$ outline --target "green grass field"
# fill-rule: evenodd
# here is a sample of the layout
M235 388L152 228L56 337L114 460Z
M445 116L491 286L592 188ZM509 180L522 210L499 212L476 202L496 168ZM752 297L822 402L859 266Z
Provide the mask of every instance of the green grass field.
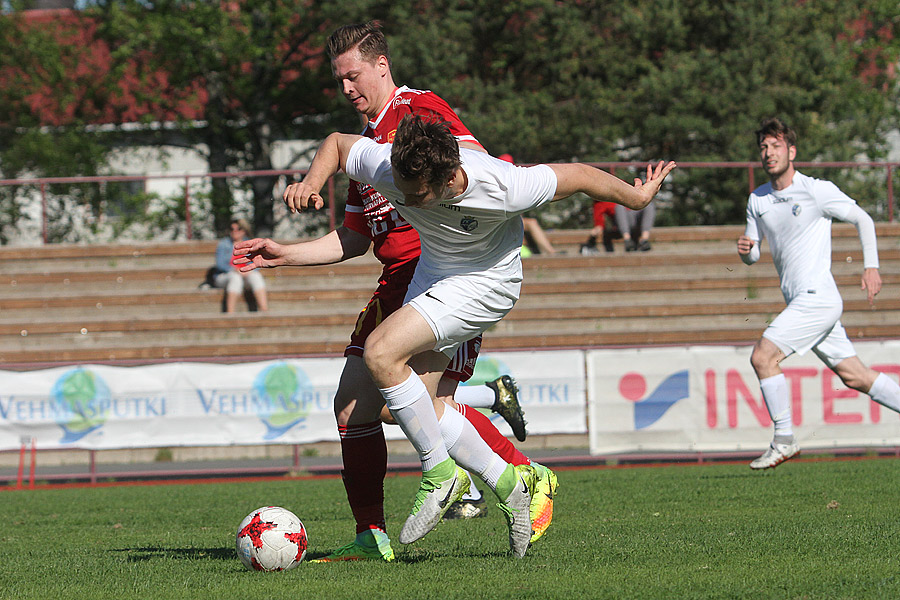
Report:
M264 504L282 505L298 513L308 529L311 557L319 556L352 539L353 525L340 479L321 479L0 491L0 549L0 598L89 600L135 598L147 599L466 598L616 598L900 598L900 459L880 459L835 461L793 461L771 472L753 473L743 464L606 469L562 470L553 526L522 560L509 557L505 522L496 508L485 519L443 523L424 539L406 548L395 543L395 563L304 564L284 574L244 571L234 552L234 534L239 521L252 510ZM389 477L386 483L389 532L396 536L417 486L416 477Z

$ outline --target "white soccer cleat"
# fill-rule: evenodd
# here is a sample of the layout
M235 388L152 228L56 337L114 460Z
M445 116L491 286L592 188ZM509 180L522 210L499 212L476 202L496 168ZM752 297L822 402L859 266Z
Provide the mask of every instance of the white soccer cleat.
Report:
M413 508L402 528L399 537L400 543L409 544L421 539L435 527L453 503L459 501L469 488L469 479L465 471L455 465L452 459L448 458L436 468L424 472ZM452 469L451 475L447 477L442 477L438 474L448 469Z
M517 480L514 489L504 501L497 504L506 518L509 531L509 538L510 548L514 556L520 558L524 556L529 546L533 532L530 514L530 507L535 491L537 476L534 468L528 464L515 466Z
M773 468L785 461L799 454L800 450L799 446L795 443L785 444L777 443L773 441L763 455L754 460L750 464L750 469L759 470Z

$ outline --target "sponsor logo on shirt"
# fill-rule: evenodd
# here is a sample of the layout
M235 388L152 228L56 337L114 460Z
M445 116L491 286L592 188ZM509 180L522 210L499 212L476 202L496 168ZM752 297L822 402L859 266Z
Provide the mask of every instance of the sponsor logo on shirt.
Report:
M464 216L460 222L460 226L465 232L470 232L477 228L479 222L474 217L468 216Z
M791 197L787 196L788 197L784 197L772 196L771 201L772 204L784 203L789 202L791 201Z
M398 96L393 100L392 108L395 109L399 106L404 105L411 105L411 98L405 98Z

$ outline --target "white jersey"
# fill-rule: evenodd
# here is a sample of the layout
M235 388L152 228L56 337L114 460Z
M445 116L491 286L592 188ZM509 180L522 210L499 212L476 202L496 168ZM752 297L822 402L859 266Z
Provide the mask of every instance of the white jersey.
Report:
M460 149L461 162L468 179L466 190L457 197L428 208L405 207L403 195L394 185L390 160L391 146L364 138L354 143L347 158L346 172L352 179L369 184L392 203L406 220L420 233L421 255L418 268L445 275L489 271L505 276L521 276L520 250L523 239L522 213L552 200L557 188L555 172L548 166L519 167L477 151Z
M831 232L832 218L844 219L857 203L831 182L817 179L795 172L791 185L782 190L773 190L769 182L752 191L748 202L746 236L759 243L764 237L768 239L774 263L780 276L782 293L788 303L799 294L810 293L825 297L832 295L840 298L831 270Z

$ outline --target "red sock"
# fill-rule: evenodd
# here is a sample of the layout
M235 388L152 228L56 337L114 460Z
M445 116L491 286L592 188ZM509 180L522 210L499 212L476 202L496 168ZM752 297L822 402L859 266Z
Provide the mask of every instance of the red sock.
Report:
M477 410L462 404L457 404L458 410L466 419L470 421L482 438L494 452L507 462L514 465L531 465L530 459L522 453L504 436L500 433L487 416Z
M356 534L376 527L386 532L386 527L383 507L384 499L383 482L386 474L387 462L387 449L381 421L376 421L359 425L338 426L341 443L343 463L342 477L348 500L356 522Z

